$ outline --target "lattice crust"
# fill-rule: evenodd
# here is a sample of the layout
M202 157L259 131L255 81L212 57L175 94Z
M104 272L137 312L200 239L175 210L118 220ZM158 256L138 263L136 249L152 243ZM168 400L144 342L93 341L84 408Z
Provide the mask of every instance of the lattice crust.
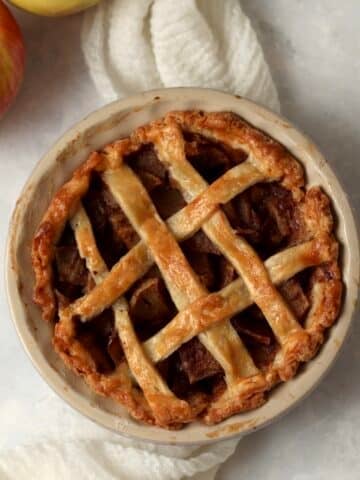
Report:
M58 312L59 320L55 327L53 342L57 351L68 366L83 376L93 389L124 404L135 418L167 428L176 428L200 416L208 424L216 423L235 413L257 407L265 401L265 393L278 382L290 379L295 373L299 364L312 358L324 340L324 332L335 321L339 310L341 294L340 272L337 263L338 245L332 234L333 225L328 198L317 186L304 193L302 169L297 161L278 143L232 113L170 112L165 118L139 128L129 137L106 147L102 152L92 154L53 198L34 239L32 257L36 277L35 300L42 309L44 319L52 322ZM245 239L233 230L220 207L256 183L277 181L289 191L296 203L299 227L294 245L263 261ZM203 401L195 396L186 401L176 397L158 372L156 363L168 357L183 344L196 336L224 370L226 386L224 391L213 395L204 407ZM109 272L99 252L89 219L80 201L89 187L90 175L97 170L139 236L141 240L122 257ZM166 326L142 344L135 334L124 293L156 263L172 299L179 312ZM54 248L68 220L74 232L77 247L96 286L85 295L67 306L57 306L52 284ZM161 219L141 181L124 159L129 153L138 151L144 144L152 144L160 161L188 204L165 221ZM93 359L76 337L75 320L86 322L109 307L113 309L116 327L126 358L111 374L98 373ZM233 266L240 277L219 291L209 294L189 264L178 243L196 233L200 228ZM247 153L247 161L235 166L209 185L185 157L184 131L198 134ZM254 303L261 309L280 346L273 363L264 371L260 372L229 319ZM302 327L276 287L308 267L316 267L311 279L311 308Z

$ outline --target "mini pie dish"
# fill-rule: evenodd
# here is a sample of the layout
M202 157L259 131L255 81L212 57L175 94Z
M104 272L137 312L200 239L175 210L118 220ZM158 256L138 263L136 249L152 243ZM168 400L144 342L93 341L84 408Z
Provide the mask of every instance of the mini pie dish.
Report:
M24 188L16 207L10 227L7 256L7 285L9 301L16 328L24 346L38 370L53 389L71 405L96 422L121 434L149 441L172 444L201 444L246 433L265 425L286 411L306 395L319 381L333 362L350 326L357 296L359 272L359 248L355 225L347 199L336 178L314 145L284 120L262 108L244 99L212 90L184 88L146 92L111 104L92 114L69 131L38 164ZM31 266L31 243L36 229L54 194L69 178L76 167L83 163L91 152L129 134L137 127L159 118L174 110L202 110L206 112L226 111L235 113L282 144L303 165L307 179L307 186L319 185L331 199L333 211L336 218L336 236L341 246L340 265L344 287L341 311L337 321L327 333L327 339L317 355L290 381L280 385L270 393L268 401L257 409L231 416L217 425L205 425L194 421L183 429L167 431L154 426L140 424L131 418L123 407L108 398L101 397L89 389L82 379L66 368L51 345L51 327L42 320L39 311L32 301L34 278Z

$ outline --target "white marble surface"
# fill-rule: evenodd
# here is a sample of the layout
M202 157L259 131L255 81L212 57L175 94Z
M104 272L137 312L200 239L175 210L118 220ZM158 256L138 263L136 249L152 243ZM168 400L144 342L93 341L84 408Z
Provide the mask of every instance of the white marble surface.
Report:
M243 7L252 20L262 42L279 91L283 114L314 139L338 173L356 210L360 210L360 135L358 131L360 114L360 3L356 0L292 0L242 0ZM15 201L26 178L38 159L68 127L102 104L87 74L80 48L81 15L60 19L43 19L15 11L26 39L28 53L25 83L16 103L0 124L0 250L3 257L8 221ZM242 440L234 456L220 469L218 480L228 480L238 478L269 480L351 480L360 478L360 417L358 405L360 394L358 371L360 359L360 319L358 314L351 336L333 369L318 389L291 413L273 425ZM10 319L6 303L3 274L0 283L0 449L18 445L30 439L37 420L32 415L35 407L39 413L43 399L49 396L49 389L33 368L21 347Z

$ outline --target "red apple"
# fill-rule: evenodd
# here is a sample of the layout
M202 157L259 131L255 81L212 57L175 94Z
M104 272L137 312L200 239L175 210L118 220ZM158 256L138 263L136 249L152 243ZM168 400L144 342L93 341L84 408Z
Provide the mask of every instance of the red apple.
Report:
M0 1L0 117L5 112L16 95L22 81L24 70L25 52L22 34L18 25L9 10L1 0Z

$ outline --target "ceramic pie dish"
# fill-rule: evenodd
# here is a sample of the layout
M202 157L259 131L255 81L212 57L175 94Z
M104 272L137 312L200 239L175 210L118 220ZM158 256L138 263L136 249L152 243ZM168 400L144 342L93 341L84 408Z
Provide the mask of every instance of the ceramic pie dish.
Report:
M93 114L64 136L38 165L25 188L13 217L9 245L8 283L10 302L18 332L35 364L51 386L76 408L102 425L125 434L152 441L176 443L201 443L244 433L268 423L302 398L318 381L332 363L349 327L357 292L358 247L355 227L346 198L333 174L313 145L285 121L246 100L218 92L198 89L171 89L146 93L112 104ZM143 243L131 244L124 258L103 261L89 241L92 237L91 225L101 233L100 243L107 242L93 208L103 201L104 192L94 203L94 194L84 196L85 207L73 212L79 201L73 194L86 181L86 172L89 165L100 174L113 199L119 202L135 230L117 230L125 245L137 233ZM68 258L75 241L61 240L57 248L51 241L62 232L61 213L67 209L78 249L89 270L91 287L88 280L83 284L86 294L69 305L69 297L80 282L62 259L56 265L60 322L55 327L54 345L65 363L84 377L94 390L110 397L106 399L89 390L81 380L64 367L51 346L51 326L43 324L32 300L33 281L29 247L40 220L49 208L36 235L33 249L36 277L36 298L46 320L53 316L56 303L48 281L52 274L43 258ZM141 279L151 265L147 251L155 261L178 312L172 320L144 343L145 357L128 320L144 311L141 305L156 288L157 276ZM95 365L93 345L88 356L90 319L108 307L113 309L117 332L127 361L106 376ZM161 190L161 162L171 170L172 181L189 204L172 217L161 219L151 205L151 190ZM340 315L319 353L296 377L276 389L264 404L263 393L281 380L290 380L300 362L309 360L323 341L323 325L330 326L337 315L341 286L336 262L338 245L333 241L330 212L327 207L327 197L312 185L319 185L331 200L337 219L336 237L342 247L340 264L345 291ZM180 353L168 368L181 364L176 376L186 374L192 391L206 375L216 379L185 401L173 395L180 385L175 382L171 391L150 361L170 359L178 347ZM223 317L241 312L246 297L257 303L260 333L247 325L241 317L227 321L210 331L214 304ZM227 175L216 179L207 193L207 184L194 170L204 149L215 168L223 167L224 158L235 162ZM174 111L205 111L213 114L174 114L137 131L129 141L117 142L91 158L52 203L51 198L90 153L132 133L134 129ZM132 282L140 280L128 299L115 300L125 292L114 274L126 261L133 269L136 258L142 259ZM306 170L308 194L297 204L307 235L291 219L294 214L285 198L289 189L294 198L304 195L298 189L302 181L295 157ZM131 371L146 398L143 404L137 387L124 391L123 367ZM150 142L154 144L160 162L151 161L158 174L149 170L149 155L135 153ZM257 222L267 223L269 215L275 219L263 238L250 224L249 208ZM286 280L305 268L325 262L329 267L317 267L309 280ZM289 154L280 145L230 115L215 112L233 112L286 147ZM220 266L229 279L216 288L212 269ZM247 198L237 197L244 190L263 204L256 215ZM278 343L272 348L272 332L264 333L259 316L265 315ZM212 242L211 249L204 253L204 239L196 238L199 225ZM132 416L150 425L139 425L114 399L123 398ZM247 222L230 226L230 217L237 210ZM113 345L100 363L116 362ZM271 278L264 271L262 262L247 241L259 248ZM155 426L173 427L190 422L184 430L165 431ZM215 213L211 203L226 205L226 213ZM297 321L294 312L302 316L309 310L303 329ZM312 305L308 305L304 290L310 281ZM206 412L202 417L207 425L196 422L196 410ZM177 144L186 146L188 161L183 159ZM270 281L281 284L286 303ZM203 371L191 363L195 358L207 366ZM133 154L130 170L121 159ZM180 241L186 239L181 250L167 229ZM291 231L299 238L284 244ZM286 247L285 257L275 248L278 244ZM207 287L223 291L206 296ZM201 342L216 360L207 359ZM226 381L213 377L223 369ZM264 366L264 358L269 358L269 348L276 353ZM282 186L259 184L279 180ZM185 324L182 319L191 317L191 329ZM181 128L191 138L182 138ZM242 139L238 150L235 136ZM209 144L211 135L217 144ZM227 204L235 196L236 204ZM162 185L168 192L172 185ZM103 307L98 301L107 298Z

